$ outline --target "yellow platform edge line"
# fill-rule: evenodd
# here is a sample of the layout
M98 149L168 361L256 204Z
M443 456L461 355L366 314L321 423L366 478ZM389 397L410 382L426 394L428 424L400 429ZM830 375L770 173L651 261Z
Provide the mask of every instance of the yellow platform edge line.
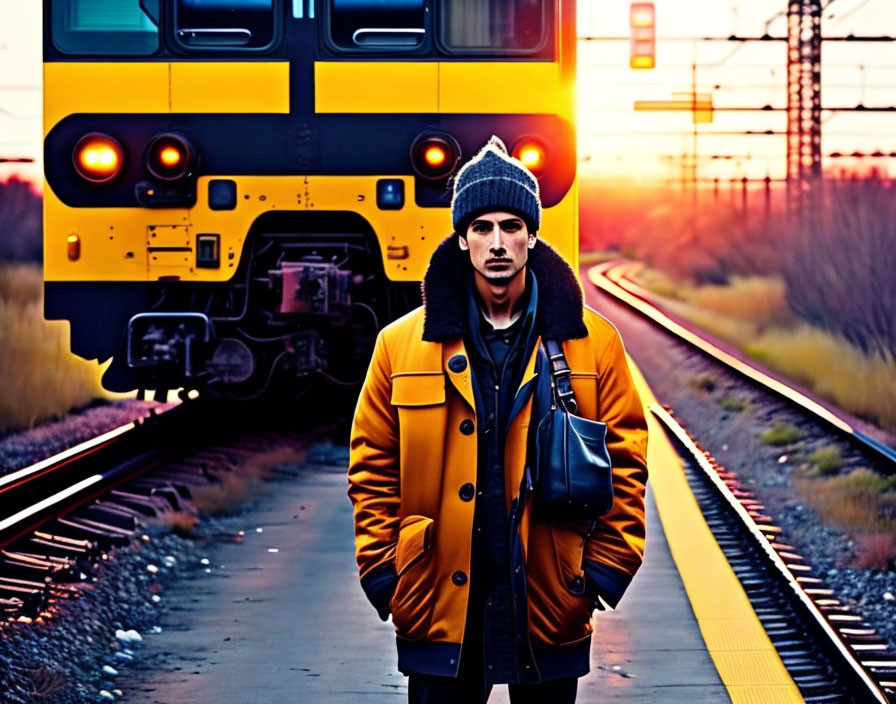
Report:
M732 702L736 704L773 703L791 704L804 701L757 617L742 587L708 527L685 477L682 462L657 418L650 411L650 406L660 405L634 361L629 357L629 365L647 415L649 432L648 453L649 480L652 485L660 519L675 564L683 583L708 651Z

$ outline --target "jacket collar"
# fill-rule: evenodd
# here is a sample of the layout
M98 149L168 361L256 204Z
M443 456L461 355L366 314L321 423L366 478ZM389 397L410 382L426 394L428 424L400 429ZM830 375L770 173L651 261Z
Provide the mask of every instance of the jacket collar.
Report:
M452 234L437 247L430 261L422 286L424 312L423 341L442 342L463 335L466 329L467 320L468 278L471 267L468 254L458 247L456 234ZM528 267L537 282L538 298L535 320L535 331L544 338L559 340L586 338L587 332L583 319L583 305L581 288L572 269L556 251L542 240L538 240L534 248L529 252Z

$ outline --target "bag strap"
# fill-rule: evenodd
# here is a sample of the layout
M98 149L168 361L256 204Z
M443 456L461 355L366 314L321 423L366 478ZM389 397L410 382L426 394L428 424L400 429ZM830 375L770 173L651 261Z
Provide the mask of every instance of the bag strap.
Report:
M551 366L552 388L555 402L570 414L576 414L578 410L576 401L570 380L571 371L566 360L561 344L555 340L544 340L543 342Z

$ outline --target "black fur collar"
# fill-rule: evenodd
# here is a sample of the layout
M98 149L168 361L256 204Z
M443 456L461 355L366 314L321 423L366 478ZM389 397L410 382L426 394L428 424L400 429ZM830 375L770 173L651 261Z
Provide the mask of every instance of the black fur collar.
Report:
M424 311L423 341L441 342L464 334L466 325L467 283L470 267L469 254L458 247L456 234L452 234L441 243L433 254L422 284ZM566 261L549 245L539 239L529 254L528 266L535 276L538 286L538 308L534 329L546 339L561 340L583 338L588 334L583 321L583 303L581 290L574 272Z

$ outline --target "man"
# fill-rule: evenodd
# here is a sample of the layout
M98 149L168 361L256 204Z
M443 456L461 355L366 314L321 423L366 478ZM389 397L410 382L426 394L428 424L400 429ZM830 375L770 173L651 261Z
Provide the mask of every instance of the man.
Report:
M643 552L646 424L617 331L604 319L584 307L576 274L554 250L536 238L542 212L536 178L494 137L456 176L451 210L455 232L435 250L423 283L424 305L383 329L379 336L353 421L348 491L355 510L356 550L363 588L384 621L391 614L397 636L399 670L409 675L409 701L429 704L486 702L493 683L509 683L512 703L574 703L578 678L588 672L592 610L616 605L641 562ZM539 349L542 339L563 341L580 415L607 423L607 445L613 462L614 508L592 530L577 524L540 519L532 484L530 434L550 407L550 365Z

